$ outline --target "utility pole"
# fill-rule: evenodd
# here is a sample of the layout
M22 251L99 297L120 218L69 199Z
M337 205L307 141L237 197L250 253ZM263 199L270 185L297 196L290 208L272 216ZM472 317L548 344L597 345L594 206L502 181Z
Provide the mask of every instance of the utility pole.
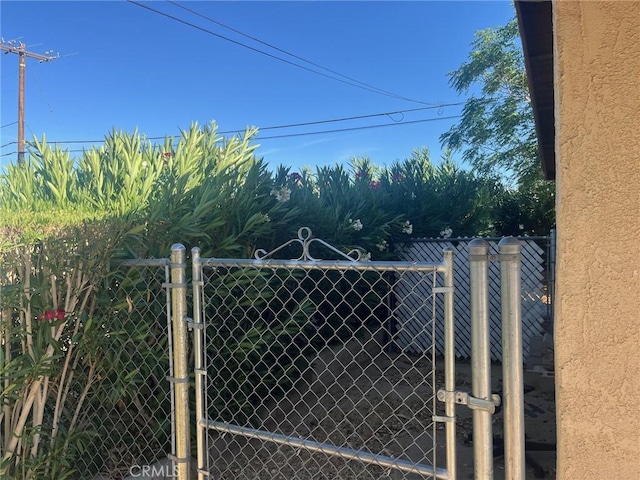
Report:
M19 43L14 40L6 42L2 38L0 41L0 50L6 54L10 53L17 54L19 59L19 80L18 103L18 164L24 163L25 148L24 133L24 108L25 86L25 80L26 58L35 58L41 63L51 61L59 58L59 54L54 56L51 51L47 52L43 55L32 52L27 52L25 43L19 42Z

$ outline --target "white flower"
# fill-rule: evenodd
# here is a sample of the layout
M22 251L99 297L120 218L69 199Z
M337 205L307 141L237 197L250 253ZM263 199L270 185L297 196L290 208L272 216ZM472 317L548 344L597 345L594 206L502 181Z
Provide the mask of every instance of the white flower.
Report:
M362 230L363 226L362 221L361 223L360 219L356 219L354 222L352 219L349 219L349 223L350 223L352 228L356 231L358 231Z
M383 251L387 249L388 245L387 241L385 240L381 240L381 242L376 245L379 251Z
M141 166L146 169L148 167L148 163L146 160L142 162Z
M440 232L440 236L444 238L449 238L452 234L452 229L448 227L446 228Z
M405 221L403 225L403 227L402 232L406 234L412 234L413 228L412 224L408 221Z
M368 252L361 258L361 261L371 261L371 254L372 253Z
M290 198L291 191L285 186L283 186L279 189L275 189L271 190L270 194L276 197L277 201L282 203L287 202Z

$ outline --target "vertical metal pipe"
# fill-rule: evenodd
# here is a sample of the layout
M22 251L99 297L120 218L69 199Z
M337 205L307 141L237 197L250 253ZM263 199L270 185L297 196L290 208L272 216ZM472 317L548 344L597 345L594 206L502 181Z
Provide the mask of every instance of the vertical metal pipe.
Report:
M444 285L445 289L444 300L444 324L445 346L444 350L445 364L445 388L446 392L445 401L445 416L450 420L445 423L446 445L446 468L449 476L449 480L455 480L457 475L456 468L456 444L455 377L455 330L454 307L454 268L453 257L454 253L452 248L446 248L443 253L443 257L445 269L444 274Z
M513 237L505 237L499 243L501 282L502 336L503 366L504 442L505 480L524 480L526 472L525 461L524 400L523 369L522 329L521 320L521 280L520 276L521 260L521 242Z
M202 316L202 304L201 304L203 284L202 265L200 259L200 250L197 246L192 249L192 271L193 293L193 315L194 334L195 379L196 434L197 448L197 460L198 480L205 480L207 468L206 435L207 435L206 428L203 421L206 420L206 413L204 408L206 391L205 384L206 367L204 364L204 347L203 343L204 332L204 328Z
M167 287L165 302L166 302L167 324L167 334L168 338L167 345L169 361L169 378L174 378L173 343L172 313L171 296L171 289ZM175 414L175 384L170 381L170 392L171 410L170 414L171 428L171 453L175 454L176 448L175 444L176 440L175 425L176 427ZM164 268L164 279L165 283L170 284L171 280L171 271L170 266L168 263ZM172 463L172 467L175 467L175 463Z
M468 246L470 265L471 334L472 396L477 398L491 401L490 325L489 320L488 284L489 244L483 239L473 239ZM473 409L473 443L475 480L493 480L493 448L492 415L489 411Z
M172 309L174 378L176 434L176 471L178 480L189 480L190 464L190 438L189 399L188 395L189 379L187 368L187 326L185 321L187 312L186 305L186 248L180 244L174 244L171 248L171 293Z

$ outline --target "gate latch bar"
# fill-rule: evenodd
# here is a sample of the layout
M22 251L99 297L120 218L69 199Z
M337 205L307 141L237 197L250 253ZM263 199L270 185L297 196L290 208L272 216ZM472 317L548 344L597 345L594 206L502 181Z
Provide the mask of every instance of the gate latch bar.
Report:
M489 400L473 397L470 393L459 391L447 391L441 388L437 393L437 399L442 402L450 401L452 396L456 404L462 404L473 410L481 410L489 412L491 414L495 413L495 408L501 404L500 396L496 394L491 394L491 400Z
M199 329L203 329L204 324L200 322L197 323L193 322L193 319L185 315L184 320L186 323L189 330Z

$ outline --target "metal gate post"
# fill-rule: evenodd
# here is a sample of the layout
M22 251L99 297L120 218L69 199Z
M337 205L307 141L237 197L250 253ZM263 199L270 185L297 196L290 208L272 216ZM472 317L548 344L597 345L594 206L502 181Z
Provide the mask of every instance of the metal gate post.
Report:
M193 322L194 336L193 343L194 347L195 389L196 425L197 457L197 464L198 480L204 480L208 475L207 464L206 433L206 426L202 423L206 418L205 404L206 386L206 367L204 364L204 327L202 316L202 292L203 286L202 265L200 257L200 250L197 246L192 249L192 272L193 294Z
M472 394L475 398L492 401L491 384L490 338L488 295L488 285L489 243L483 239L473 239L468 246L470 265L471 334ZM475 480L493 480L493 462L492 413L485 409L473 409L473 443Z
M504 424L504 444L505 480L524 480L526 472L525 461L524 401L522 335L521 314L521 280L520 276L521 260L521 242L513 237L505 237L499 243L501 282L502 336L503 366Z
M172 314L174 377L170 380L175 383L174 389L175 399L175 431L176 437L175 456L177 480L189 480L190 466L190 437L189 398L188 394L189 378L187 367L187 326L186 319L187 315L186 300L186 248L180 244L174 244L171 248L170 266L171 272L171 308Z
M443 253L445 270L444 275L444 285L445 289L444 302L444 324L445 346L444 350L445 364L445 389L447 394L445 398L445 415L448 420L445 424L446 446L446 468L449 480L457 480L456 463L457 459L456 452L456 405L454 397L456 388L455 383L455 332L454 309L454 277L453 248L446 248Z

